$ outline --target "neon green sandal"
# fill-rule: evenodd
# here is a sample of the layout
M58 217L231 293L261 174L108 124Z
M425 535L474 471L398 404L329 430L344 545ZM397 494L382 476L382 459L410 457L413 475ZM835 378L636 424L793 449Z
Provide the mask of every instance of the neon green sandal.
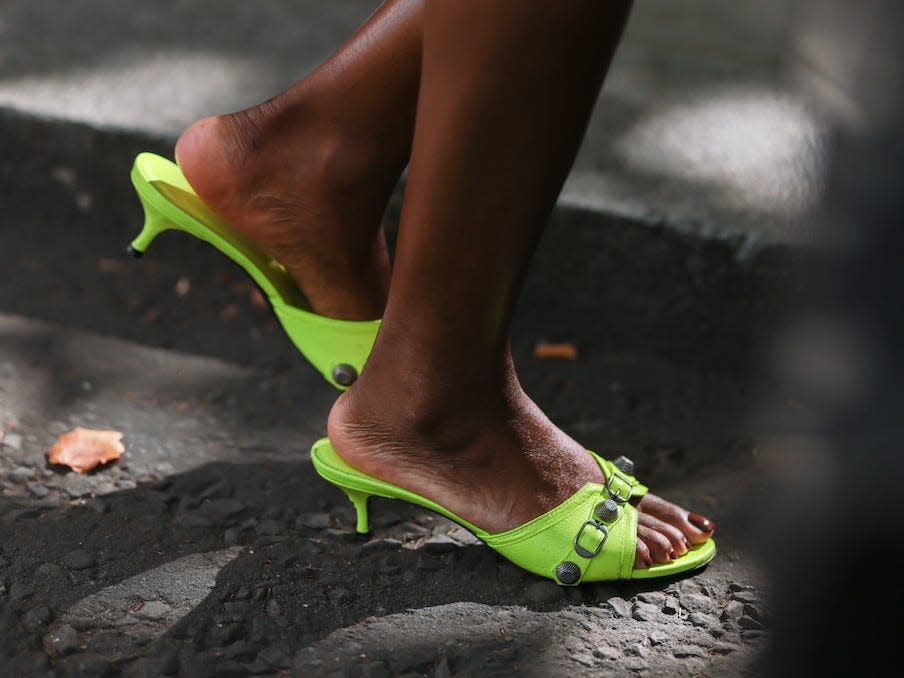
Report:
M313 465L321 476L344 491L356 509L358 533L368 532L368 499L372 496L404 500L431 510L452 520L470 531L479 539L515 564L532 573L552 579L561 585L576 585L584 581L603 581L667 577L703 568L715 555L715 543L710 539L671 562L638 569L633 568L636 546L637 510L627 502L631 495L631 483L624 475L612 472L609 462L601 463L607 484L588 483L564 502L550 511L508 531L490 534L466 521L429 499L368 475L350 466L336 454L326 437L314 443L311 453Z
M135 256L140 256L158 234L169 229L182 230L212 245L242 267L265 293L284 329L295 346L329 383L340 389L345 389L357 379L370 352L381 320L355 321L329 318L310 312L304 296L283 266L226 223L204 204L190 186L177 165L162 157L149 153L141 153L136 158L130 175L144 209L145 223L139 235L132 242L128 250Z

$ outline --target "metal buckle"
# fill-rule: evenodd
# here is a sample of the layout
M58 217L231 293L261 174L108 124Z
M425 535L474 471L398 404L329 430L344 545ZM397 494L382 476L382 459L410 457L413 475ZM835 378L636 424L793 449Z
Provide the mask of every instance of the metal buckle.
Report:
M634 484L626 478L616 471L614 471L607 480L605 487L610 497L615 501L619 503L624 503L628 501L632 495ZM619 487L613 488L613 482L616 478L623 484ZM623 495L620 490L625 490Z
M608 530L605 525L595 520L591 519L585 522L580 529L574 539L574 548L577 554L585 558L593 558L599 553L608 536ZM597 543L593 551L586 548L579 543L582 536L588 526L592 527L602 534L602 538Z

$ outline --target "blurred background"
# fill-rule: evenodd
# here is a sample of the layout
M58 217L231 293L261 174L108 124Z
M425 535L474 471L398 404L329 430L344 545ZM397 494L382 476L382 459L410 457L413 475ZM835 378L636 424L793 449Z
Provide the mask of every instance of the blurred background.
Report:
M634 378L657 390L660 363L615 379L604 356L627 349L701 374L694 397L724 377L745 385L717 406L700 395L703 412L689 411L672 427L667 406L640 420L662 440L687 438L700 444L699 463L719 463L720 427L738 431L732 453L756 459L758 503L734 507L772 576L773 634L757 665L763 675L871 675L894 645L887 616L901 610L901 588L891 583L901 562L900 516L902 384L902 214L904 195L902 3L892 0L761 0L755 3L718 0L641 0L636 6L527 288L523 307L545 309L542 322L522 310L515 322L515 354L527 362L536 339L574 341L588 362L550 377L527 372L526 379L558 421L602 447L635 434L594 418L581 395L607 382L604 406L618 412L619 384ZM283 375L293 359L269 316L257 309L252 293L192 243L139 273L126 271L118 257L139 221L126 176L134 152L147 149L167 154L180 130L200 116L236 110L267 98L312 70L379 4L362 0L159 0L153 3L112 0L0 0L0 203L4 211L0 310L178 351L204 353ZM193 293L176 309L155 301L187 286ZM669 445L645 447L637 433L638 457L648 462ZM660 469L675 484L688 468ZM223 322L231 322L234 342L220 337ZM676 394L677 410L700 403ZM398 199L386 217L392 227Z

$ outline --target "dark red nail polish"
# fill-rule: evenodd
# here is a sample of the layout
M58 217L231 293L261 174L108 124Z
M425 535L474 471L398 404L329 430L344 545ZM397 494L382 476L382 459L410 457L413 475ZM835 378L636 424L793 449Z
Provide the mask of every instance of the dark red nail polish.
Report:
M691 544L686 538L684 541L685 546L689 551L692 547Z
M644 561L644 563L646 567L650 567L653 565L653 561L651 557L647 556Z
M674 559L678 556L676 556L676 552L673 550L672 549L669 553L669 554L670 559Z
M688 520L696 527L705 532L710 532L714 530L716 526L715 523L706 518L705 517L695 513L689 513Z

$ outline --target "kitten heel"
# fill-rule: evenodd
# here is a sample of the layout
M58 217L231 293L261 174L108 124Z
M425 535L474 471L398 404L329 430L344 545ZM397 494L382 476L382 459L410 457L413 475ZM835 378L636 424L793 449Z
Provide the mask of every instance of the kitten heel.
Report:
M364 492L347 488L341 488L345 493L355 507L356 515L356 531L360 534L365 534L369 531L368 510L368 500L370 495Z
M130 255L136 258L141 257L144 252L153 240L163 231L175 227L160 211L150 204L147 200L140 196L140 201L143 207L145 219L143 228L135 239L128 246L127 251Z

